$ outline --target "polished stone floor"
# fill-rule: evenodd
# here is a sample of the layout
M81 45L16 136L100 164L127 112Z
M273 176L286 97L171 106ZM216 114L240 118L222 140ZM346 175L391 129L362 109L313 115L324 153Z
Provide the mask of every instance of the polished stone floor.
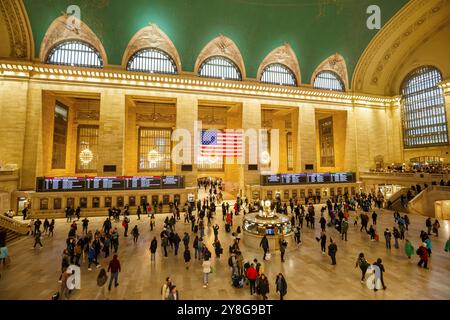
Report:
M368 299L450 299L450 253L444 252L444 245L449 236L449 221L441 221L440 237L432 236L433 252L428 271L417 266L418 259L416 255L409 261L404 253L402 240L399 249L386 250L383 236L380 242L370 242L369 236L350 224L348 242L341 241L336 229L328 229L327 234L338 241L337 266L332 266L329 257L321 254L320 247L314 238L320 234L320 227L317 222L314 230L304 228L302 236L303 244L286 255L286 263L281 263L279 254L274 254L271 261L265 262L265 272L270 282L270 290L269 299L277 299L274 285L276 274L281 272L285 275L288 285L287 299L337 299L341 300ZM209 288L203 288L201 262L195 261L189 270L185 269L182 254L175 256L169 251L169 258L164 259L159 247L155 264L150 263L149 244L154 235L159 236L165 215L157 216L156 231L150 232L148 217L143 217L139 222L135 216L131 217L130 230L137 223L141 233L138 243L134 245L132 237L124 238L121 223L114 224L121 232L119 254L122 270L119 277L120 285L109 293L106 287L98 288L96 280L99 270L87 271L87 263L82 264L82 289L72 293L70 299L92 300L99 299L129 300L160 299L160 290L165 278L169 275L179 290L181 299L206 300L260 299L260 296L250 296L248 287L237 289L231 286L230 276L231 272L227 262L228 254L223 255L220 260L213 258L214 273L210 275ZM20 240L9 247L11 255L11 265L7 270L0 266L0 299L32 299L49 300L54 292L59 290L60 285L57 281L60 274L61 254L64 248L69 225L65 220L58 220L55 229L55 237L43 239L43 249L30 249L35 241L30 237ZM386 272L384 277L387 290L375 292L360 283L360 270L354 266L359 252L364 252L370 263L382 257ZM425 229L425 217L410 215L411 225L407 235L416 249L420 241L419 236L420 230ZM220 226L219 237L224 248L228 248L232 240L231 234L225 233L220 208L215 220ZM392 212L379 210L378 231L394 225ZM262 251L257 248L248 248L242 245L245 260L262 259ZM190 231L190 226L181 220L175 227L181 237L184 231ZM206 242L212 252L213 231L212 227L208 227L206 233ZM100 228L105 218L91 218L90 228ZM101 267L107 267L110 259L100 258ZM243 217L239 216L234 219L234 230ZM191 247L193 237L191 232Z

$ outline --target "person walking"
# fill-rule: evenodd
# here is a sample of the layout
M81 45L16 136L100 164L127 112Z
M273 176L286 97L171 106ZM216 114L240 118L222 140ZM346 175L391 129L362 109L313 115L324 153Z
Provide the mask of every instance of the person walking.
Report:
M174 284L170 289L169 296L168 294L167 300L179 300L179 293L176 286Z
M169 243L167 235L163 234L165 235L162 235L161 240L161 246L164 252L164 257L166 258L168 257L168 253L167 248L169 245Z
M183 255L185 263L185 268L188 269L189 269L191 258L191 253L188 247L185 247L185 250Z
M263 299L264 300L268 300L267 295L269 292L269 282L267 278L263 272L258 279L258 291L261 296Z
M37 244L39 244L41 249L43 246L41 242L41 231L38 229L36 229L34 236L35 241L34 244L33 249L35 248Z
M431 235L432 226L432 222L430 217L429 216L426 220L426 225L428 232L427 230L428 235Z
M326 219L322 216L319 221L319 222L321 226L321 231L323 231L324 232L326 228Z
M258 277L258 274L253 263L252 263L246 272L246 276L249 281L250 293L250 295L256 294L256 281Z
M138 226L136 224L132 230L133 240L135 244L136 244L138 240L139 234Z
M336 265L336 260L337 246L333 241L331 237L330 240L330 245L328 247L328 254L331 258L332 262L331 264L334 265Z
M364 256L364 253L360 253L357 259L356 263L355 268L359 266L360 270L361 268L362 275L361 279L361 283L364 283L365 281L365 275L367 271L367 270L370 265Z
M377 223L377 216L378 216L376 212L374 211L373 210L372 217L373 225L376 225Z
M213 244L213 245L215 252L217 258L220 259L220 255L223 253L223 249L219 240L217 239L216 239Z
M382 263L382 259L380 258L378 258L374 265L378 266L380 270L380 278L379 278L381 282L383 289L384 290L386 290L387 287L385 286L384 281L383 274L385 271L384 265ZM374 288L374 291L377 291L376 285Z
M141 208L142 207L138 206L136 213L138 217L138 220L140 220L140 218L141 212L142 214Z
M168 278L167 276L166 281L161 288L161 296L162 300L168 300L169 294L170 294L170 290L173 286L172 282L169 276Z
M49 225L48 237L50 237L50 234L53 238L54 232L55 222L55 218L54 220L53 218Z
M110 280L108 288L109 292L111 289L111 288L113 280L114 278L115 287L117 287L119 285L118 280L119 272L121 272L121 265L118 259L118 255L115 254L109 264L108 268L108 272L111 272Z
M275 283L276 287L276 292L280 294L280 300L283 300L285 295L287 294L287 283L282 273L279 273L277 276Z
M87 234L88 230L89 221L87 217L85 217L82 221L82 232L83 234Z
M294 238L297 245L300 245L301 241L301 230L299 226L297 226L294 232Z
M286 249L288 244L286 240L283 238L281 238L279 242L280 248L281 258L281 262L285 262L284 258Z
M385 238L386 242L386 247L387 249L391 249L391 242L392 234L387 227L384 233Z
M90 266L93 262L96 266L97 269L98 267L99 269L100 265L97 260L97 254L95 248L93 244L92 243L89 247L88 256L88 271L90 271L92 270Z
M151 256L151 262L155 262L156 261L155 257L157 249L158 242L156 238L156 236L154 236L151 242L149 250L150 250Z
M404 246L405 253L408 258L408 259L412 259L411 258L414 253L414 248L410 241L407 238L405 241L405 248Z
M269 243L266 235L265 234L261 240L260 245L260 247L262 247L264 251L263 261L264 260L266 260L266 256L269 250Z
M175 233L173 237L174 251L174 255L176 256L178 255L179 245L181 241L181 239L179 235L177 234L179 233Z
M401 235L400 234L399 230L395 227L393 227L394 244L394 247L397 249L399 249L399 243L398 241Z
M343 241L345 237L345 241L347 241L347 235L349 226L348 219L349 218L344 218L341 223L341 233L342 239Z
M437 238L439 235L439 231L440 225L438 220L436 219L432 226L433 232L433 234L434 232Z
M187 248L188 250L190 239L189 235L186 231L184 234L183 240L182 240L186 250Z
M122 223L122 225L124 228L124 237L128 237L128 232L129 222L127 217L124 217L124 219Z
M321 251L323 255L324 255L326 251L326 242L327 238L326 233L322 231L320 237L320 238L315 237L317 238L316 239L319 243L320 241Z
M210 272L211 274L211 263L209 259L209 257L205 256L205 257L202 264L204 280L203 283L203 287L206 288L207 288L208 284L208 277Z

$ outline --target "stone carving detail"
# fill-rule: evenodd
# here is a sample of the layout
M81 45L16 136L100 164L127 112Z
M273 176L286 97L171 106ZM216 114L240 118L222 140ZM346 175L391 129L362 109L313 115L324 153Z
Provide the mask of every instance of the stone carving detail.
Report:
M415 33L419 30L443 8L450 5L450 0L412 0L377 34L368 46L366 50L361 57L355 69L353 83L353 89L359 91L363 90L364 83L371 66L375 61L379 61L369 79L367 79L371 85L378 86L382 77L382 73L386 66L397 52L399 47ZM412 22L408 22L415 13L413 12L424 11L423 7L431 5L429 3L435 3L430 10L426 10L425 14L416 19ZM393 43L383 52L381 51L385 43ZM376 56L382 57L381 60L376 58ZM398 35L395 39L391 39L396 35Z
M177 50L173 43L167 35L155 24L151 23L146 27L138 31L133 37L130 41L128 45L122 60L122 65L125 69L128 62L132 55L138 51L142 49L149 48L156 48L165 51L173 59L176 64L177 70L179 73L181 70L181 60Z
M346 64L344 59L339 53L335 53L335 54L329 57L320 64L313 73L311 80L311 84L313 86L314 80L319 72L327 70L335 72L340 77L344 84L346 90L350 89L349 88L349 84L348 75Z
M24 8L20 2L16 0L0 0L0 9L7 27L9 38L11 51L10 56L14 58L32 58L33 42Z
M163 115L156 113L137 113L136 115L136 119L137 121L146 122L175 122L176 120L176 116L172 114L164 115Z
M76 120L99 120L100 118L100 114L98 110L96 111L92 110L92 111L83 110L81 111L77 111L76 114Z
M243 80L246 78L246 74L244 62L241 54L238 48L234 42L229 38L221 34L206 45L204 49L200 53L197 59L195 65L195 69L197 73L203 61L212 56L224 56L228 58L234 62L241 72Z
M288 67L294 74L296 78L298 84L301 84L301 74L297 57L291 46L287 43L275 49L267 55L261 64L258 70L257 77L258 80L261 79L262 73L265 67L270 64L275 63L279 63L284 65Z
M78 40L86 42L90 44L97 49L101 56L103 61L103 66L107 65L107 57L106 52L100 40L90 28L85 23L74 16L71 16L64 14L53 21L46 33L42 42L39 57L41 62L45 62L48 54L53 47L62 41L73 40Z

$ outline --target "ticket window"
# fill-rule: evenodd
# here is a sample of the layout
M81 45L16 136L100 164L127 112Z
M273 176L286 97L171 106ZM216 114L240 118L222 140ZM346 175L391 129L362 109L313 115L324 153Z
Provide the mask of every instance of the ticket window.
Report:
M339 187L337 191L338 196L341 196L342 194L342 188Z
M313 196L313 191L314 190L310 189L308 191L308 196L311 197Z
M289 195L289 190L285 190L287 191L284 191L284 197L283 195L284 200L289 200L290 196Z
M92 208L99 208L100 206L100 198L98 197L93 197L92 202Z
M62 207L62 199L60 198L54 198L53 205L53 209L56 210L60 210Z
M142 206L146 204L147 202L147 196L141 196L140 199L140 205Z
M105 208L111 208L112 206L112 198L110 197L105 197ZM121 207L120 205L119 207Z
M87 208L87 199L86 197L82 197L81 199L80 197L80 208Z
M48 210L48 205L49 201L48 198L41 198L40 201L40 210Z
M170 202L170 196L168 195L163 195L163 203L164 205L168 205Z
M333 197L335 196L335 190L336 189L332 188L330 190L330 196Z
M179 194L175 194L174 197L174 203L180 204L181 200L181 196Z
M305 199L305 191L306 190L302 189L300 191L300 197L301 199Z
M124 207L124 197L120 196L118 197L117 198L116 204L118 208L123 207ZM106 199L105 202L106 203ZM106 204L104 205L106 206Z
M355 187L352 187L351 190L351 195L354 196L356 195L356 191Z
M136 205L136 197L134 196L130 196L129 199L129 206L131 207L135 207Z
M74 198L67 198L67 207L72 207L72 209L75 205L75 201Z
M272 200L273 196L272 191L267 191L267 199Z
M281 201L281 196L279 192L277 192L276 195L276 201Z
M321 194L320 189L316 189L315 194L315 195L320 197Z
M152 198L152 204L154 205L158 205L159 203L159 199L158 195L153 195Z
M293 200L297 200L298 194L297 195L297 190L292 190L292 196Z
M327 197L328 195L328 191L329 190L325 189L323 191L323 197Z

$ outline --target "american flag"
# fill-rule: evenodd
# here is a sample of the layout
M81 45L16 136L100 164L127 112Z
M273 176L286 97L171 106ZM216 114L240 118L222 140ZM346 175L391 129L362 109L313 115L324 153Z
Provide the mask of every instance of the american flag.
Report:
M243 132L233 131L210 130L206 130L202 131L201 138L201 156L206 157L232 157L237 158L242 156L243 150L242 144L243 142Z

